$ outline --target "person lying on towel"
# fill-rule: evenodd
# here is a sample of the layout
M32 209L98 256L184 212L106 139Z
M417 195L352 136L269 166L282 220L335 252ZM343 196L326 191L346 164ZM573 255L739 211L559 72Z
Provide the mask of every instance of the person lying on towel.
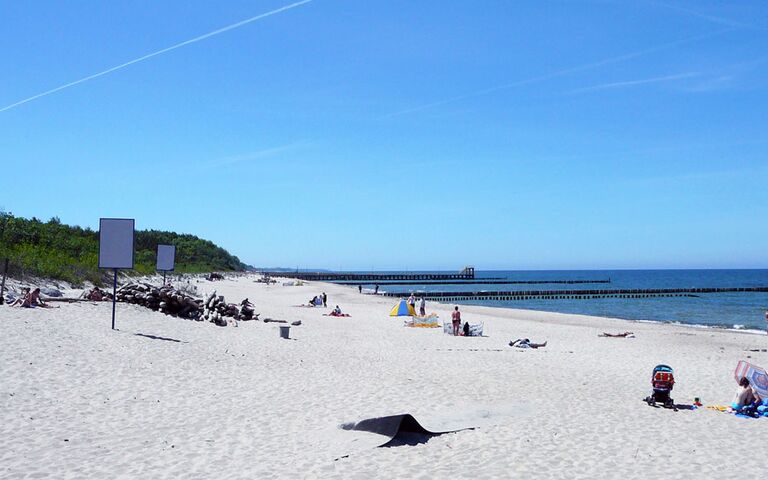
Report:
M509 345L513 347L520 348L527 348L538 349L536 348L546 347L547 343L546 341L543 343L534 343L530 341L531 340L527 339L517 339L513 341L510 341Z
M634 338L634 336L633 332L625 331L627 332L619 333L615 333L602 332L604 333L597 335L601 337L623 338Z

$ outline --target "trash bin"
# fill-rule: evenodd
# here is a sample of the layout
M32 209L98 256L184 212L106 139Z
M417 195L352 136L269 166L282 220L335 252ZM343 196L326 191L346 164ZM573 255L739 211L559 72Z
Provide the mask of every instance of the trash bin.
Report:
M289 339L289 334L290 326L280 326L280 337L284 339Z

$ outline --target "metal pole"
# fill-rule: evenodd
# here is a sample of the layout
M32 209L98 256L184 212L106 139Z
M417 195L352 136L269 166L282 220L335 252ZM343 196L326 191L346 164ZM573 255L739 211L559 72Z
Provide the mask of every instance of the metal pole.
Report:
M113 291L113 298L112 319L112 329L115 330L115 319L116 297L117 275L118 270L114 269Z
M166 284L166 271L163 271L163 286L167 285Z

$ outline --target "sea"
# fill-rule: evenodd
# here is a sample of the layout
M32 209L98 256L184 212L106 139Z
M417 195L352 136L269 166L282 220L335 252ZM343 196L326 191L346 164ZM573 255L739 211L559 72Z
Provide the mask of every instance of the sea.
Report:
M708 293L677 297L571 299L536 299L507 301L487 300L465 301L457 303L579 314L625 319L686 324L713 327L767 331L765 313L768 309L768 293L758 292L735 292L731 293ZM381 282L380 292L428 292L432 291L465 292L525 290L622 289L746 287L768 287L768 269L750 270L572 270L526 271L491 270L474 272L476 279L501 278L511 281L584 280L610 280L610 283L583 284L490 284L477 283L456 285L403 285Z

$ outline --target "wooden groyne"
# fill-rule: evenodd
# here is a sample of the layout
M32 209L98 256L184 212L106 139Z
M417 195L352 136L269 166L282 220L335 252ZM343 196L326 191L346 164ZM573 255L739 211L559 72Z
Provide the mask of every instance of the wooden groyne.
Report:
M460 285L483 284L515 285L518 284L607 284L612 283L610 279L593 280L583 279L559 280L510 280L495 278L484 278L486 279L463 280L436 280L414 281L407 280L405 281L387 281L377 282L383 287L390 285L444 285L455 284ZM359 284L366 285L371 285L371 282L338 281L337 283L343 285L355 285Z
M266 271L260 272L265 276L289 278L310 281L325 281L334 282L347 281L356 284L364 282L372 283L390 281L447 281L452 280L459 281L474 280L475 276L474 267L466 267L458 273L354 273L332 272L299 272L277 271Z
M467 301L480 300L503 301L538 300L554 300L563 299L576 300L602 298L639 298L695 296L699 294L714 293L757 292L768 292L768 287L726 287L724 288L684 288L662 289L615 289L603 290L599 289L579 290L551 290L507 291L453 292L415 292L418 297L424 296L427 300L440 301ZM382 295L393 297L408 297L411 292L387 292Z

